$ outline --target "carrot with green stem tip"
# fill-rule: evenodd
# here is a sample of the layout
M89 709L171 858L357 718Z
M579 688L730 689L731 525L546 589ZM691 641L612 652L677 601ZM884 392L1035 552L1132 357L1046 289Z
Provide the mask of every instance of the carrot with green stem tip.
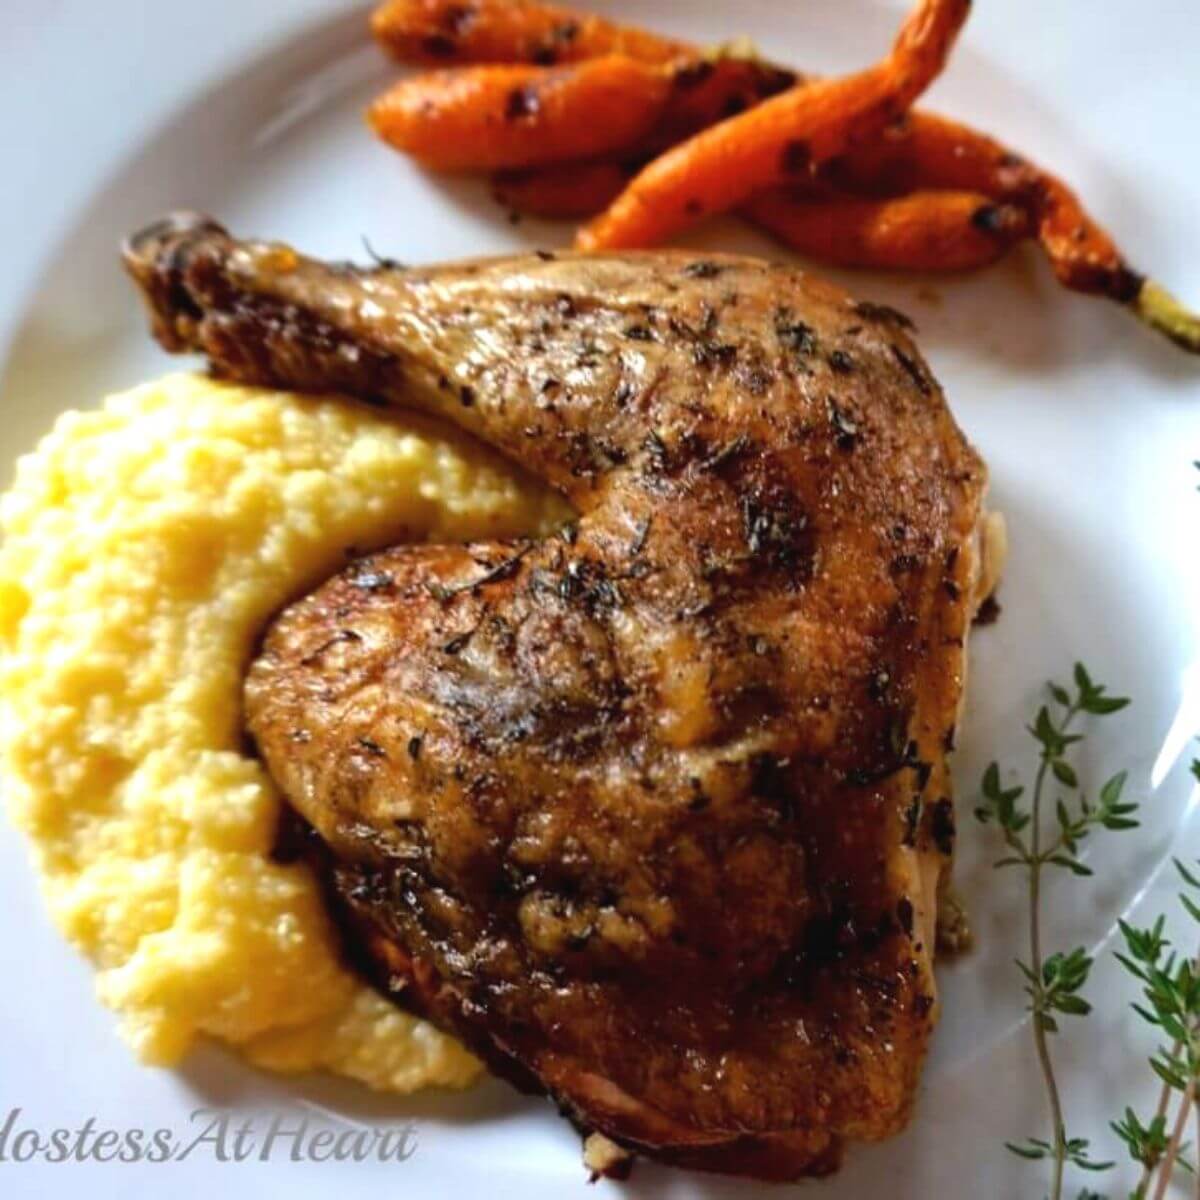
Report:
M801 85L709 129L666 153L641 172L611 207L580 232L576 245L589 250L652 247L705 217L731 210L755 194L811 172L818 165L883 131L889 122L901 116L940 71L970 8L969 0L920 0L901 30L890 54L879 64L855 75Z
M1200 316L1188 310L1164 288L1131 267L1110 236L1086 211L1076 194L1060 179L1016 154L990 136L936 114L914 111L873 145L861 147L828 168L831 179L850 186L901 193L913 187L977 190L1000 202L1023 206L1030 215L1041 245L1059 281L1070 290L1106 296L1129 307L1139 319L1190 352L1200 353Z

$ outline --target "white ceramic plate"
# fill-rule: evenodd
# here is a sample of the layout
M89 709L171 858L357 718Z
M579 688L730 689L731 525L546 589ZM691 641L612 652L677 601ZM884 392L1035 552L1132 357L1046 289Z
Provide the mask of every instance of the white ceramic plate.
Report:
M982 938L978 953L941 969L946 1009L911 1130L887 1145L853 1151L842 1175L811 1190L825 1197L1041 1196L1042 1180L1002 1150L1001 1141L1043 1131L1042 1106L1011 958L1022 950L1017 879L991 873L992 842L967 816L981 768L989 759L1028 764L1031 749L1021 730L1048 672L1065 675L1077 656L1137 702L1085 758L1093 780L1125 764L1145 805L1145 830L1094 849L1095 881L1051 886L1050 945L1086 944L1102 955L1091 990L1103 1011L1056 1042L1074 1131L1105 1140L1106 1120L1153 1090L1143 1061L1150 1044L1124 1008L1133 991L1106 953L1118 914L1147 915L1171 899L1168 853L1200 853L1185 759L1200 720L1200 506L1192 460L1200 455L1200 363L1159 342L1110 305L1063 294L1032 250L985 275L959 281L844 277L851 289L910 311L962 423L992 465L995 503L1008 514L1013 548L1000 623L975 638L969 716L957 768L963 816L959 875ZM322 256L361 257L363 234L381 251L410 262L564 242L565 228L507 223L478 184L434 181L373 142L358 112L393 71L367 41L362 8L332 0L151 5L140 0L5 0L0 47L0 404L0 476L65 407L83 406L169 366L147 338L135 299L116 267L115 246L123 233L174 206L210 210L236 231L280 237ZM420 1149L406 1164L215 1163L204 1154L171 1166L0 1164L0 1195L130 1196L155 1188L173 1196L291 1195L561 1197L586 1194L576 1135L541 1102L520 1099L493 1082L468 1095L386 1100L326 1079L283 1080L258 1074L216 1047L203 1047L175 1074L138 1067L92 995L90 973L49 927L17 836L0 830L0 1121L15 1106L30 1125L186 1126L192 1109L215 1104L237 1117L320 1108L345 1122L417 1121ZM1194 153L1200 120L1193 0L1098 6L1083 0L981 2L935 101L938 107L980 123L1068 175L1137 261L1200 303L1200 170ZM596 7L707 42L747 32L773 57L829 71L865 62L885 45L902 9L876 0L597 0ZM641 1165L624 1192L637 1197L750 1195L755 1187ZM767 246L729 226L703 231L697 244L763 250Z

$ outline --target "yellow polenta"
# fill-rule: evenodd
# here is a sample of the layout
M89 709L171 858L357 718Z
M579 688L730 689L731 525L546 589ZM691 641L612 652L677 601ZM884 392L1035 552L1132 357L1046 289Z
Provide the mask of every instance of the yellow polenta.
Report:
M283 1070L326 1068L385 1090L468 1083L478 1065L457 1043L391 1006L343 968L315 880L303 865L280 866L269 858L280 801L261 765L242 748L239 687L255 638L275 610L345 564L346 556L403 540L472 538L540 531L561 520L561 508L482 454L412 419L392 419L347 403L227 386L182 373L110 398L99 412L65 414L35 452L23 459L0 511L0 688L6 801L13 822L28 835L53 919L97 965L99 995L120 1015L123 1032L145 1061L172 1064L201 1033L231 1042L257 1063Z

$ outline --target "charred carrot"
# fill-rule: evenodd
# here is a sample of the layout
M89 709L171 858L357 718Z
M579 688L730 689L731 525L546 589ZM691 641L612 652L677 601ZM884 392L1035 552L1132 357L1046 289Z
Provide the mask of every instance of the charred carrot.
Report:
M659 65L695 52L684 43L632 27L623 26L600 17L530 0L388 0L373 13L371 24L375 38L394 57L404 63L431 65L494 63L548 65L616 54Z
M664 68L669 74L672 86L663 116L653 132L650 145L638 149L658 153L725 119L747 111L765 100L787 91L803 80L797 73L776 67L760 59L718 54L677 59Z
M913 112L872 146L863 147L831 167L831 175L843 182L876 191L903 192L913 188L972 188L996 199L1024 206L1037 224L1038 236L1061 283L1075 290L1105 294L1124 303L1132 299L1138 284L1109 235L1086 213L1077 197L1062 181L1016 155L991 137L950 120L929 113Z
M618 162L598 160L497 173L492 179L492 194L498 203L512 212L552 219L584 219L602 211L623 190L634 171Z
M576 160L607 150L623 151L626 158L644 160L734 112L741 112L795 84L796 75L754 61L730 57L710 59L691 57L661 67L612 56L558 67L516 66L463 67L410 78L394 86L370 110L369 119L381 137L431 166L447 169L489 169Z
M585 219L603 211L624 188L643 163L639 161L630 162L614 158L560 164L496 173L492 181L492 196L502 206L516 213L554 219ZM826 197L832 194L832 189L814 183L807 198Z
M433 72L402 80L376 100L368 111L368 122L382 139L432 168L444 170L518 168L598 156L635 145L646 138L664 113L671 86L669 75L661 69L615 55L563 68L528 66L491 66Z
M862 147L830 167L829 174L839 182L879 191L903 192L913 187L974 189L1006 204L1019 205L1027 211L1041 245L1059 281L1070 290L1102 295L1129 306L1140 319L1184 348L1200 354L1200 316L1187 310L1167 291L1132 268L1109 234L1087 213L1078 197L1064 182L979 131L935 114L914 111L873 145Z
M1014 243L1029 234L1030 224L1024 209L995 202L976 192L917 192L898 198L869 199L842 195L822 200L775 190L753 199L740 211L754 223L791 248L820 261L841 267L942 272L971 270L996 261Z
M941 70L969 9L969 0L921 0L903 26L890 55L870 69L850 76L799 86L703 132L653 161L603 215L582 230L576 242L583 249L628 248L654 245L708 215L728 211L760 191L807 173L828 159L881 132L889 122L900 116Z
M946 272L970 270L992 264L1015 242L1029 235L1032 226L1024 209L972 192L917 192L903 197L865 198L818 185L801 191L780 189L755 197L740 209L740 214L790 248L822 262L849 268ZM577 219L599 213L623 187L631 170L616 161L596 161L503 173L493 180L493 194L499 203L514 212L554 219Z

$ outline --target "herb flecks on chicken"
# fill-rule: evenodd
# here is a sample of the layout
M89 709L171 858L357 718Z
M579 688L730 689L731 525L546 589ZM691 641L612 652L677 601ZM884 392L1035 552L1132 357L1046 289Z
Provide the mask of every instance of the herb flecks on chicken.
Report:
M209 221L173 218L132 239L125 256L167 349L204 352L217 374L434 413L476 436L567 495L580 519L540 543L399 547L357 564L278 617L245 688L249 727L274 778L324 846L335 905L380 986L456 1032L512 1079L550 1092L579 1124L625 1147L696 1167L781 1178L834 1169L846 1140L886 1138L905 1124L938 1006L932 966L936 900L954 843L947 761L962 692L966 633L987 584L979 537L985 469L958 429L898 313L860 303L794 269L739 258L678 253L520 257L410 270L319 265L280 245L236 241Z

